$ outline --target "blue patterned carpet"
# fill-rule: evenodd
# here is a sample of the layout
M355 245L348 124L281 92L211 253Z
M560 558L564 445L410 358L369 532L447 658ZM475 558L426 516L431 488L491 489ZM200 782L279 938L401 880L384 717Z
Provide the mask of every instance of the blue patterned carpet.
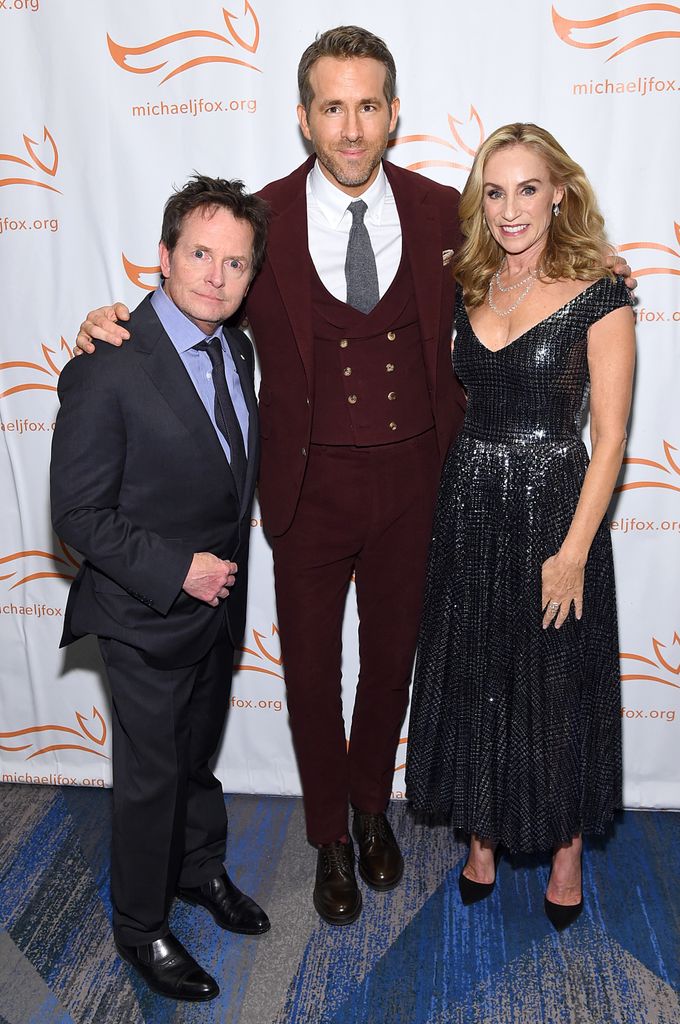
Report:
M181 1024L198 1021L225 1024L641 1024L680 1024L680 815L634 812L623 814L607 844L589 844L584 864L586 908L578 922L561 936L553 932L541 909L549 861L528 858L500 861L498 886L489 900L468 909L460 904L456 881L466 850L447 830L415 827L403 804L393 804L390 815L408 862L403 884L392 893L378 894L364 888L364 912L354 925L337 930L319 922L310 901L316 855L305 842L300 800L278 798L230 797L229 872L238 884L262 903L272 919L272 932L259 939L222 933L205 911L177 903L170 923L175 933L220 983L221 996L210 1004L179 1004L150 994L115 953L110 933L109 859L110 791L4 785L0 786L0 1024Z

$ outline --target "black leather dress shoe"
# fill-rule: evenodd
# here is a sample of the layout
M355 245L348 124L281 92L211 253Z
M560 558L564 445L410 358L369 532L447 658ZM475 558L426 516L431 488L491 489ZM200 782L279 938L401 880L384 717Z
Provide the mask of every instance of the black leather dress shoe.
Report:
M205 971L200 966L173 935L169 933L165 937L144 945L136 946L127 946L115 941L116 948L120 956L134 968L153 991L159 994L176 1000L199 1001L207 1001L215 998L219 993L219 987L214 979Z
M401 880L404 868L403 858L393 832L385 814L369 814L355 810L352 830L359 847L359 872L363 880L372 888L378 891L387 891L395 887Z
M352 923L360 914L362 906L362 897L356 881L354 869L354 853L351 841L346 843L338 842L320 846L318 850L316 880L313 895L314 906L323 920L332 925L342 925Z
M270 929L270 922L266 914L253 900L238 889L225 873L197 887L179 887L178 896L187 903L203 906L209 911L219 926L232 932L249 935L261 935Z

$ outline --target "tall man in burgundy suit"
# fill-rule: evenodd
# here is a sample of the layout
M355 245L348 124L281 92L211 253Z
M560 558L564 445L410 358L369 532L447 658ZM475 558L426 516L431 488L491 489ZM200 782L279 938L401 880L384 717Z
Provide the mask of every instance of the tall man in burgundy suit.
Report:
M404 873L402 856L386 816L400 731L406 712L436 488L442 461L462 420L463 397L451 371L450 345L454 290L447 262L460 240L456 191L381 160L398 116L394 59L381 39L358 27L342 27L325 32L304 52L299 69L299 123L316 154L286 178L268 185L261 194L272 205L268 256L248 295L247 308L262 369L260 395L261 443L260 503L273 548L277 602L291 726L302 783L308 838L319 850L313 902L322 918L333 925L353 922L362 910L347 816L351 804L362 879L379 892L396 886ZM345 600L354 573L358 605L360 670L348 748L341 704L341 634ZM88 314L78 345L88 351L90 336L120 343L128 333L111 320L128 318L121 304Z

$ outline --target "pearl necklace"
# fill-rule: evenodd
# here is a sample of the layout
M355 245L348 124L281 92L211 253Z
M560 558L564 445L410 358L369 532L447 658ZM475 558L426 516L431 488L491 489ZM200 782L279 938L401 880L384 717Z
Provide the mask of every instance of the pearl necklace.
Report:
M497 316L504 318L510 315L521 303L528 294L536 278L537 274L536 270L532 271L524 278L518 282L508 286L503 286L500 282L500 267L492 277L490 281L487 296L488 305ZM524 291L519 296L514 303L504 310L499 309L496 304L493 297L493 291L494 287L501 293L506 294L521 287L525 285Z

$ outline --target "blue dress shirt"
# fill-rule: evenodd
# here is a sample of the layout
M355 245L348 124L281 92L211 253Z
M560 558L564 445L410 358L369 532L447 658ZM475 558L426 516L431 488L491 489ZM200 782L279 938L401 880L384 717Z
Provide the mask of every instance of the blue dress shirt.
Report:
M226 457L230 460L230 448L227 440L217 426L214 411L215 393L212 378L212 365L207 352L196 350L193 346L203 340L217 337L221 345L224 359L226 382L243 436L246 454L248 449L249 416L238 373L229 347L220 328L212 335L208 336L179 309L160 285L151 296L151 303L163 326L179 355L210 418Z

